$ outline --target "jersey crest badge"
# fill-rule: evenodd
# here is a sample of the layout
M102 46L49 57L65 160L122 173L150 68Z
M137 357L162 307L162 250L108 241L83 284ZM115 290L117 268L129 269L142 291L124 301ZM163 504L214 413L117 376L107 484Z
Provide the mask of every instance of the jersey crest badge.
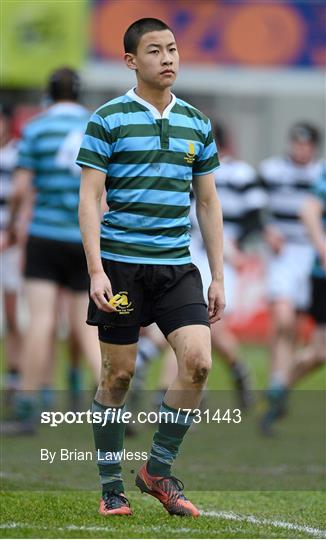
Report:
M189 141L188 151L185 156L184 159L188 164L193 164L194 161L196 156L195 153L195 147L194 143L190 142Z
M112 297L109 303L115 307L120 315L126 315L133 311L134 309L132 306L132 302L129 302L128 297L128 292L124 291L122 291Z

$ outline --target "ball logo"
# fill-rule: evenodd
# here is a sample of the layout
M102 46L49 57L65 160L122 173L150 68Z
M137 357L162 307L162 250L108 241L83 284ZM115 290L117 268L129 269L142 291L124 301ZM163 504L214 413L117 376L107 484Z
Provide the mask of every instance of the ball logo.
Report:
M188 151L185 156L184 159L187 163L192 164L194 161L196 156L195 153L195 148L194 143L190 142L188 147Z

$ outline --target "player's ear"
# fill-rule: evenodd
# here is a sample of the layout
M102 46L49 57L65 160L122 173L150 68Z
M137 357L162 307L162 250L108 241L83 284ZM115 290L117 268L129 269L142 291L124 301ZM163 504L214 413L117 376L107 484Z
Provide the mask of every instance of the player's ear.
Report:
M135 55L134 55L130 53L125 53L124 56L124 60L128 68L132 70L136 70L137 69L137 65Z

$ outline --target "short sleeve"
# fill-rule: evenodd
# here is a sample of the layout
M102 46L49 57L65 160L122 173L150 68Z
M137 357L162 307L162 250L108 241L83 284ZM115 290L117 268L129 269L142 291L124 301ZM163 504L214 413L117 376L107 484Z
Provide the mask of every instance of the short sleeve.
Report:
M101 116L95 112L90 119L87 126L76 161L77 164L81 166L86 166L97 169L107 174L108 165L112 154L111 133L107 121Z
M37 161L33 150L35 147L34 142L34 138L31 130L28 124L23 131L21 139L18 144L18 152L17 167L20 168L36 170Z
M193 171L193 175L204 175L214 171L218 168L220 164L218 156L216 144L213 137L211 125L209 119L206 128L206 133L205 142L194 164Z

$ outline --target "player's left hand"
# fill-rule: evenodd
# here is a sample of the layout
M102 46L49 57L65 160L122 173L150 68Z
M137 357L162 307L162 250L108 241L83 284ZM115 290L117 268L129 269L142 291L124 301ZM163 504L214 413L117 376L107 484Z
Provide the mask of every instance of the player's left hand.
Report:
M214 323L222 318L225 307L225 300L224 285L223 281L213 280L208 290L208 315L210 324Z

